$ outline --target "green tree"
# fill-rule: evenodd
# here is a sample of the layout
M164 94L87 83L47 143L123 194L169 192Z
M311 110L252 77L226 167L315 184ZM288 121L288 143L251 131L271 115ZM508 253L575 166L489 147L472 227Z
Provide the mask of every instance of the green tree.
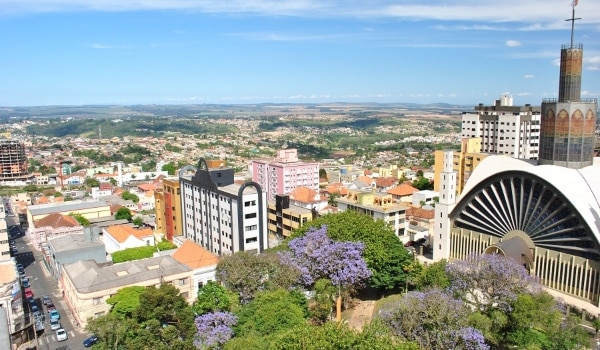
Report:
M161 168L162 171L167 171L169 175L175 175L176 169L174 162L170 162L168 163L163 165Z
M327 180L328 176L327 177L327 173L325 169L321 168L320 170L319 168L319 178Z
M368 267L373 274L370 280L370 286L385 291L404 286L407 276L404 270L404 266L412 261L412 257L395 234L390 226L381 220L374 220L370 217L352 210L339 213L327 214L305 224L293 233L294 238L303 235L312 227L320 228L323 224L327 226L327 235L332 239L338 241L347 241L362 242L366 245L363 255Z
M122 194L121 198L124 200L130 200L135 203L137 204L139 201L139 197L135 194L132 193L128 191L124 191Z
M111 177L110 179L109 177L109 182L114 186L116 186L118 184L117 180Z
M159 251L162 251L169 250L177 248L177 246L171 242L165 239L164 239L156 245Z
M239 297L242 303L246 303L254 298L257 292L261 290L271 290L279 288L288 289L295 285L300 275L298 270L286 264L282 264L279 255L273 252L268 252L258 255L246 252L238 252L232 255L223 257L218 264L216 270L217 280L221 283L228 289L236 293Z
M319 279L314 286L314 296L311 303L310 312L311 317L316 323L321 324L331 320L334 305L334 301L337 295L337 288L327 279Z
M135 226L139 226L138 227L143 225L144 223L142 217L138 216L136 217L132 220L132 222Z
M144 172L148 172L155 171L156 167L157 164L155 160L149 160L148 162L144 163L142 163L142 171Z
M122 208L119 208L115 215L115 219L118 220L125 219L129 221L132 219L132 215L130 209L129 209L125 207L120 207Z
M432 287L447 288L450 284L448 276L446 273L446 269L447 261L443 259L425 266L424 268L418 276L416 276L415 282L415 286L419 289L431 288Z
M287 290L280 289L269 291L265 291L258 293L253 301L246 305L241 307L236 313L239 318L236 328L236 334L244 335L253 333L257 333L263 336L279 332L305 323L305 311L302 306L296 303L297 299L292 296Z
M86 177L84 181L84 184L89 187L98 187L99 185L99 181L96 179L92 177Z
M197 315L201 315L206 313L220 311L232 311L232 309L236 303L235 300L236 299L235 294L231 293L224 287L213 281L209 281L206 285L199 289L196 301L193 303L192 308Z
M89 220L80 214L71 214L80 225L85 226L89 226L90 224Z
M129 317L132 317L134 310L139 307L140 303L139 295L147 288L140 286L128 286L130 287L125 287L117 291L117 293L108 298L106 302L112 306L110 313L114 314L122 319Z

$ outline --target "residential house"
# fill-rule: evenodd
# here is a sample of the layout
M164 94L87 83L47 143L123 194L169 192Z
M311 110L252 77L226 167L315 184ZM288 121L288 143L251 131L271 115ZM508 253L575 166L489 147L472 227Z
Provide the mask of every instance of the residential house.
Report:
M29 227L30 236L30 241L34 248L39 250L41 246L49 240L69 234L83 234L84 227L72 216L65 215L58 213L52 213L39 220L35 221L31 227Z
M31 227L35 221L39 220L48 215L54 213L59 213L64 215L75 214L81 215L89 220L90 219L108 216L111 216L109 204L103 200L76 200L67 202L40 204L38 205L30 205L26 207L26 213L28 226Z
M434 204L437 198L439 198L439 192L430 190L423 190L421 191L415 192L413 195L412 204L415 206L422 206L423 204L430 205Z
M131 248L146 246L155 246L155 241L153 231L149 228L135 228L129 225L114 225L103 229L103 240L106 247L106 252L111 255L113 252Z
M172 255L173 258L188 267L193 271L192 292L192 297L196 297L200 288L210 281L216 281L216 267L219 261L219 257L209 252L209 251L192 241L187 239L183 239L183 243L178 247Z
M414 193L419 191L418 189L407 183L404 183L387 190L387 194L391 194L394 199L395 200L406 203L412 203L412 197Z

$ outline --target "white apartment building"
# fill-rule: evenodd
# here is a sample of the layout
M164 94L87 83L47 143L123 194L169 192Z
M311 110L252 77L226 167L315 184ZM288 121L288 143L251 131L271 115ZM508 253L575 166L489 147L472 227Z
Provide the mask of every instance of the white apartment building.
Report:
M238 251L247 251L259 253L268 248L268 238L266 213L267 203L265 194L256 182L247 182L241 185L234 183L234 171L230 168L209 169L205 159L200 159L198 169L190 166L184 168L179 172L184 237L195 242L212 253L220 256L233 254ZM192 176L186 174L196 171Z
M461 131L462 137L472 138L477 136L482 139L480 152L485 153L503 154L514 158L538 160L539 152L541 109L530 105L521 106L513 106L511 94L503 94L494 106L484 106L480 104L475 107L473 112L463 112Z

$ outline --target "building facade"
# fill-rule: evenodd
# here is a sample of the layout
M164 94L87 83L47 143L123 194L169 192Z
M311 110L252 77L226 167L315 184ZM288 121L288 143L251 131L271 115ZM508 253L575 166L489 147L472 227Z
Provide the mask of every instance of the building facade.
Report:
M234 169L227 168L209 169L205 159L200 159L197 169L191 166L181 169L179 174L181 194L181 203L183 218L184 237L193 241L205 248L212 253L220 256L232 254L238 251L246 251L259 253L268 248L268 238L266 213L267 203L265 194L259 184L252 182L241 184L234 183ZM194 175L187 175L192 171Z
M268 233L279 239L283 239L291 236L292 232L307 222L312 221L316 211L300 206L292 204L289 195L276 195L276 200L268 203L268 213L267 217L268 221Z
M378 193L373 191L349 190L347 195L336 198L338 207L340 211L350 210L354 210L370 216L376 220L382 220L388 224L403 243L410 241L410 237L407 232L406 213L408 206L394 200L391 194L383 193Z
M22 180L28 177L27 166L27 159L25 153L25 146L21 141L15 140L0 140L0 183L8 181Z
M166 240L173 241L174 237L182 235L183 230L181 204L180 185L179 178L164 178L162 181L162 188L154 192L155 203L156 227L156 231L165 235Z
M310 188L316 191L319 191L319 163L303 162L298 160L297 149L283 149L278 151L275 160L256 160L252 161L252 180L261 186L269 201L274 201L277 194L288 194L296 188L301 186Z
M512 106L512 98L505 93L493 106L485 106L481 104L475 107L474 111L463 113L462 118L461 135L465 138L481 137L481 148L476 152L485 153L502 154L516 158L537 160L539 156L540 121L541 119L540 108L529 105L521 106Z

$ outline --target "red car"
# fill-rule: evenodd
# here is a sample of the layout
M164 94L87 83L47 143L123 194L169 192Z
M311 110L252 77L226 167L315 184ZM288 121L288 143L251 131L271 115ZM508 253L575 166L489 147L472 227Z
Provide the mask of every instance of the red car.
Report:
M31 298L29 297L33 298L34 295L31 289L29 288L25 288L24 291L26 299L27 298Z

